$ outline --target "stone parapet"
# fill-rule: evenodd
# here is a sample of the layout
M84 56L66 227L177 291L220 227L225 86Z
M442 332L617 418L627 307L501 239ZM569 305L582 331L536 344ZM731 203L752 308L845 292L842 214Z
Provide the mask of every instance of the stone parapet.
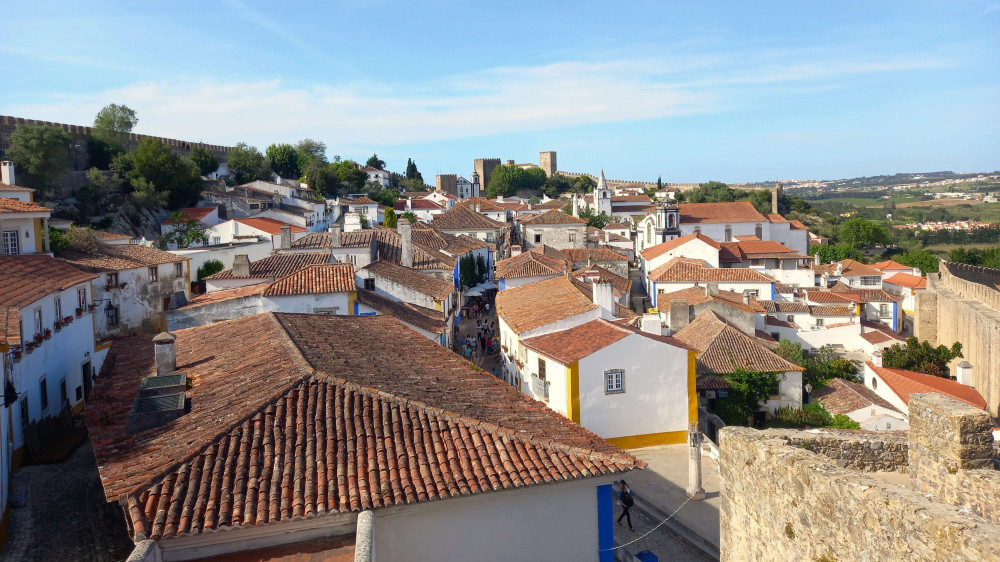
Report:
M766 431L767 436L784 440L787 444L821 454L833 460L836 466L864 472L906 472L908 468L908 445L906 432L869 432L846 430L805 430L775 429Z

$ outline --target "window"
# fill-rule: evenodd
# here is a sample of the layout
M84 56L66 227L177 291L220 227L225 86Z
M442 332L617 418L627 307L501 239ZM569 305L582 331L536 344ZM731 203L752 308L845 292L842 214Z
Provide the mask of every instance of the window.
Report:
M62 313L61 298L57 296L54 300L55 317L57 321L63 319L64 317Z
M249 206L250 209L258 209L260 208L260 204L258 203L250 203Z
M33 310L35 334L43 334L42 317L42 309L39 307Z
M880 317L886 318L892 316L888 304L879 304L879 313Z
M815 322L815 325L818 327L823 327L824 325L824 319L822 318L817 318Z
M65 378L62 378L59 383L60 401L60 407L68 402L68 398L66 380Z
M880 284L881 276L861 276L861 286L876 286Z
M651 222L647 222L646 229L646 243L647 245L652 243L652 230L653 230Z
M780 395L780 380L779 378L769 390L770 396L775 397L779 397Z
M763 239L762 232L762 225L758 223L758 224L755 225L755 233L756 237L762 240Z
M759 290L753 289L755 290L746 290L744 291L744 295L748 295L754 298L759 298Z
M176 263L174 266L174 272L177 277L183 276L183 264L181 263Z
M534 242L537 243L541 243L541 234L535 234L534 237Z
M84 309L87 307L86 288L82 288L78 290L78 307Z
M157 267L153 266L155 267L150 267L148 268L149 274L149 278L150 282L157 282L158 280L158 271Z
M776 340L780 340L780 333L778 332L771 332L770 334L772 338Z
M41 407L43 411L47 409L48 405L47 383L46 378L42 377L39 383L39 391L40 397Z
M20 412L22 435L26 430L30 422L28 397L26 396L21 399L20 404Z
M667 227L671 229L675 227L675 214L671 213L667 215Z
M365 279L364 280L364 288L367 290L375 291L375 279L373 278L367 278Z
M793 314L788 314L787 317L787 321L790 323L794 322L795 318Z
M576 238L576 233L574 232L570 232L569 235L569 242L575 242Z
M873 377L871 381L872 390L873 389L877 389L877 379Z
M117 272L113 273L108 273L106 276L106 284L108 288L112 288L118 286L118 273Z
M700 234L701 232L701 228L699 227L695 227L694 232L696 234Z
M338 315L339 311L339 307L318 307L313 310L314 313L320 315Z
M6 255L15 255L19 254L18 233L17 231L4 231L2 234L2 252Z
M546 364L545 360L540 357L538 359L538 378L542 380L546 380Z
M213 245L217 245L221 244L221 237L217 236L213 236L211 239L211 244Z
M107 325L110 328L117 327L120 321L119 314L119 308L109 304L106 309Z
M725 241L727 242L731 242L732 240L732 229L731 225L726 225L725 230Z
M764 260L762 259L751 259L751 266L755 266L757 267L764 266Z
M892 429L891 424L891 422L887 421L886 424L886 428L887 430L891 430Z
M605 390L605 394L624 393L624 374L623 370L610 370L605 372L605 381L606 385Z

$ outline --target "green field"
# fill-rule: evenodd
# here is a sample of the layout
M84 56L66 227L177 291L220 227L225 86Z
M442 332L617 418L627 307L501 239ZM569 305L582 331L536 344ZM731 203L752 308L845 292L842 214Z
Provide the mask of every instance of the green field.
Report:
M978 249L983 250L996 247L1000 245L1000 241L997 243L981 243L959 244L933 244L922 248L928 251L938 254L946 254L952 250L960 248L973 249Z

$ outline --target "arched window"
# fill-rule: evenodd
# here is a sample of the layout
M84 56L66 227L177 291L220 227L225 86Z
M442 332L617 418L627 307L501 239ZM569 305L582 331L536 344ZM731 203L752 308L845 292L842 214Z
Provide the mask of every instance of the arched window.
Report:
M762 240L763 239L762 232L762 225L758 223L755 227L755 233L757 237L758 238Z
M726 225L725 230L725 241L727 242L731 242L732 240L732 229L731 225Z
M647 245L652 243L652 224L651 222L647 222L646 233L646 243Z
M672 212L667 215L667 228L671 228L671 229L675 227L675 216Z

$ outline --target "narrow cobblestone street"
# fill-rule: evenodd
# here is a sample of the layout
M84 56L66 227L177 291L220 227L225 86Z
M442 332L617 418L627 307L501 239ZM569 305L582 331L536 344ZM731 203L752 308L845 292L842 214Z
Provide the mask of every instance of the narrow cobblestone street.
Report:
M12 477L12 496L25 498L27 506L9 511L11 518L7 543L0 553L0 561L7 562L35 561L44 562L78 561L93 562L120 562L127 558L133 547L127 533L123 518L114 505L105 501L91 444L88 438L64 463L22 467Z
M624 548L633 555L647 550L657 555L660 561L695 562L711 562L713 559L672 530L666 525L662 525L647 536L642 537L660 522L650 518L641 510L633 507L630 512L635 533L630 531L624 518L621 526L615 524L615 545L620 546L636 540ZM615 506L615 519L621 514L621 507Z

